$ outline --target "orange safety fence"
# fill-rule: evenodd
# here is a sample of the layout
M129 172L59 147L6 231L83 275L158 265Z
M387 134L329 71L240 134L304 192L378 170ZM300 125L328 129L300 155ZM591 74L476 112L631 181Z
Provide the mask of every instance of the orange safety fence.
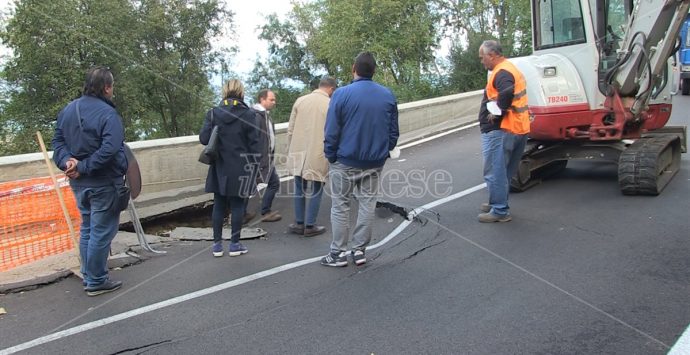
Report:
M74 246L70 234L54 185L50 177L38 178L0 183L0 271L5 271L27 263L41 259L45 257L73 250ZM66 177L62 176L57 179L70 216L77 235L79 229L80 217L75 199Z

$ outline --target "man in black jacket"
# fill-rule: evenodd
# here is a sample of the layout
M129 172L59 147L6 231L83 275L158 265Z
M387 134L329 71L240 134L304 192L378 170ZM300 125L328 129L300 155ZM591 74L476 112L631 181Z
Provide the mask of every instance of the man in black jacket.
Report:
M276 98L275 93L267 89L263 89L258 94L258 103L252 107L256 113L256 119L260 130L261 152L261 159L259 181L268 184L263 194L261 206L262 221L269 222L279 221L283 218L278 212L271 209L273 200L280 187L280 180L275 168L274 162L275 142L276 141L274 124L270 116L270 111L276 106Z
M117 187L123 184L123 179L128 165L124 150L124 127L112 101L114 81L113 76L109 69L102 67L93 67L87 73L82 96L68 104L58 115L55 133L52 144L54 150L53 159L58 167L70 178L70 185L76 198L81 216L80 239L81 271L84 278L87 296L94 296L117 290L121 287L122 282L109 279L107 261L111 243L118 230L120 211L117 207L118 198Z

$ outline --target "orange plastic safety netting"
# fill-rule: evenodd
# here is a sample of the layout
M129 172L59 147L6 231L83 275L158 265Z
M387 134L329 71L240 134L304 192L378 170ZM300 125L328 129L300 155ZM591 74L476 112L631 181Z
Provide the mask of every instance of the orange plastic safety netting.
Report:
M52 181L50 177L23 180L0 183L0 271L5 271L24 264L52 255L58 254L74 248L67 223ZM80 217L74 196L66 179L63 175L58 182L76 233L78 235Z

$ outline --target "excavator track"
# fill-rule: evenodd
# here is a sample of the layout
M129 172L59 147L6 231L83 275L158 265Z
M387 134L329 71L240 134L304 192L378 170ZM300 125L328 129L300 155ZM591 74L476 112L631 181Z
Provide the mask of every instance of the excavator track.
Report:
M621 191L624 195L657 195L663 190L680 168L681 140L677 135L662 135L638 139L620 154L618 166L618 179Z

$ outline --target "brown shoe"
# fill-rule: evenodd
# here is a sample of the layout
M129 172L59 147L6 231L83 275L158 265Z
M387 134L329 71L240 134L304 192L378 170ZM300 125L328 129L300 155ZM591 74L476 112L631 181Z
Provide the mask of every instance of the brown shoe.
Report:
M503 216L496 215L492 213L483 213L478 215L478 218L479 222L484 223L504 222L508 222L512 220L512 218L510 214Z
M326 228L323 226L317 225L312 226L314 227L306 227L304 230L304 236L307 237L311 237L316 236L322 234L326 232Z
M255 218L256 214L255 212L246 212L244 215L242 224L245 225Z
M272 211L268 213L263 215L261 220L264 222L274 222L278 221L282 219L282 216L276 211Z
M491 208L491 206L487 203L482 203L480 206L480 211L484 213L486 213L490 212Z
M288 231L293 234L302 235L304 234L305 229L304 224L301 224L293 223L288 226Z

